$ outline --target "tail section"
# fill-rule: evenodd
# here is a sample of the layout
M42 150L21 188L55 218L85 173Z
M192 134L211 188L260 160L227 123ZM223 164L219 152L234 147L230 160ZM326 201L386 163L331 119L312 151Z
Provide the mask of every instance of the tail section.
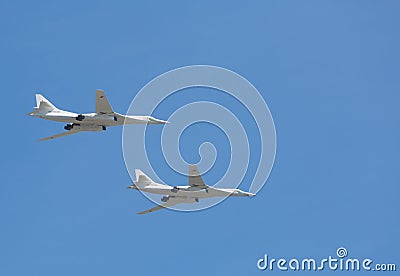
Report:
M53 104L42 95L40 94L36 94L36 107L34 107L34 111L30 113L27 114L30 115L34 115L38 113L46 113L54 110L58 110Z
M149 178L149 177L140 170L138 169L135 170L136 176L136 180L135 184L139 186L145 186L155 182Z
M111 106L105 94L104 90L102 90L98 89L97 91L96 89L96 113L99 114L108 114L113 113L113 111Z
M47 111L51 111L55 109L57 109L52 103L43 96L40 94L36 94L36 103L39 110Z

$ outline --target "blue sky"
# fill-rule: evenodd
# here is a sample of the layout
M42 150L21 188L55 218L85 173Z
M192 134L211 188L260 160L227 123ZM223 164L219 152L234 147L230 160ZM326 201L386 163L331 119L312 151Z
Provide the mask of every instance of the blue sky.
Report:
M256 262L265 254L275 257L307 257L322 258L334 254L339 245L346 247L352 257L368 257L380 263L399 261L399 148L400 135L399 88L400 40L398 34L400 3L395 1L279 1L222 2L204 1L198 3L150 1L142 4L126 1L58 2L4 1L0 2L0 65L3 107L0 201L0 275L180 275L246 275L271 273L257 271ZM278 142L275 166L267 183L254 199L231 198L206 211L185 213L166 210L140 217L135 212L151 207L152 203L139 193L126 188L131 182L123 161L121 145L122 128L109 129L106 133L85 133L40 144L36 139L61 131L63 125L26 116L34 105L34 94L40 92L61 108L82 112L93 112L95 88L105 89L115 110L125 112L137 91L153 78L171 69L191 64L210 64L227 68L244 76L257 87L268 104L275 121ZM189 162L196 162L197 148L191 147L190 135L186 135L186 141L181 150ZM216 143L223 145L226 138L214 130ZM185 182L184 177L169 174L170 181ZM211 184L218 171L204 179ZM224 169L224 155L217 165ZM163 163L154 161L162 173Z

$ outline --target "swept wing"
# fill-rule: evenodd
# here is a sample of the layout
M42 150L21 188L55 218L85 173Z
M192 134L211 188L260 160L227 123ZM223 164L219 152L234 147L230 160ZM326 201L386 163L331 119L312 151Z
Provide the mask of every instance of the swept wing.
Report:
M39 141L42 141L49 140L62 137L70 135L81 132L80 130L72 130L68 131L57 134L43 138L39 139Z
M182 203L180 202L170 200L165 203L161 205L159 205L150 209L140 212L136 213L139 214L145 214L149 213L166 208L170 207L171 206L175 205L179 203Z

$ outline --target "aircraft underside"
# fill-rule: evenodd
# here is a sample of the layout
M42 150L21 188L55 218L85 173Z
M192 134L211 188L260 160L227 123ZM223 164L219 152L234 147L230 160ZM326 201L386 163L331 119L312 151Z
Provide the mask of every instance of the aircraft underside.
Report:
M199 198L197 199L231 195L230 194L230 193L222 190L218 190L211 188L194 190L190 188L170 187L172 188L165 189L167 188L138 188L138 190L155 194L166 195L164 196L169 196L172 198Z
M44 119L60 122L62 122L81 125L94 125L115 126L124 124L124 118L119 118L116 116L111 115L105 116L102 115L98 116L93 116L82 114L78 114L80 115L72 116L66 116L58 115L54 116L52 115L38 116Z

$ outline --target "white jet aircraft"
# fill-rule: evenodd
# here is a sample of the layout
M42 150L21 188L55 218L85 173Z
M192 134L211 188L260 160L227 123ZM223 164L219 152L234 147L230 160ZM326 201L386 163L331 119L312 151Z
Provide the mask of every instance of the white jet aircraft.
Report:
M164 124L169 122L157 119L150 116L134 116L122 115L113 111L103 90L96 90L96 113L79 114L72 112L60 110L44 97L40 94L36 94L36 103L37 105L32 112L28 113L28 115L44 119L60 122L64 122L68 123L63 128L68 131L62 133L43 138L38 141L48 140L65 136L85 131L105 131L106 127L117 126L125 124Z
M189 165L189 186L177 186L173 187L168 185L157 183L153 181L141 171L137 169L135 170L136 174L136 182L127 188L129 188L151 193L164 195L161 200L164 204L157 206L145 211L140 212L137 214L146 214L152 212L178 204L185 203L192 203L199 202L199 199L212 197L233 196L242 196L251 197L256 195L249 192L245 192L239 189L221 188L216 188L206 185L200 175L196 165Z

